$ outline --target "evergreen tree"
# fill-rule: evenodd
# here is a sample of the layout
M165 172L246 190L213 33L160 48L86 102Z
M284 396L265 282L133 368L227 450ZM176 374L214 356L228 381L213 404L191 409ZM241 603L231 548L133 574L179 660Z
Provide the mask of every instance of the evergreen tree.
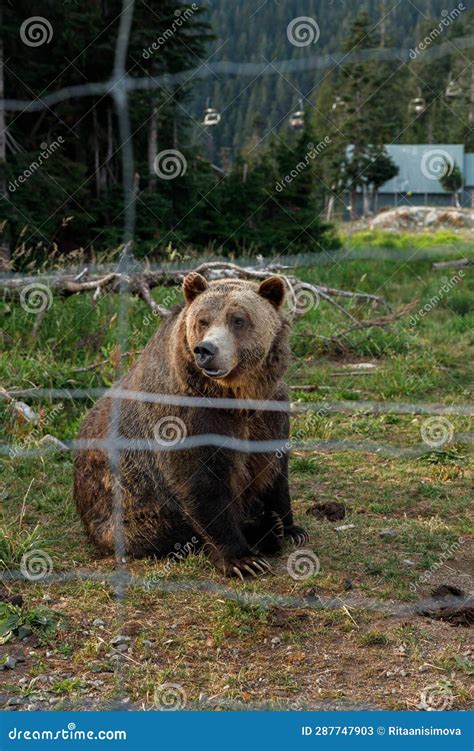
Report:
M453 205L459 208L459 192L463 185L463 178L461 170L457 164L451 165L445 159L445 163L442 176L439 181L443 189L448 192L451 192L453 200Z

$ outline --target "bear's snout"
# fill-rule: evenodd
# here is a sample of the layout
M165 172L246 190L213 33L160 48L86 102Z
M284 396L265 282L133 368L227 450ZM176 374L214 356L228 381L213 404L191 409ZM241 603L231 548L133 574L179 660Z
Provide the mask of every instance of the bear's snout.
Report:
M211 365L214 359L218 352L217 346L211 341L206 340L201 342L196 346L195 345L194 351L196 362L201 368L206 368Z

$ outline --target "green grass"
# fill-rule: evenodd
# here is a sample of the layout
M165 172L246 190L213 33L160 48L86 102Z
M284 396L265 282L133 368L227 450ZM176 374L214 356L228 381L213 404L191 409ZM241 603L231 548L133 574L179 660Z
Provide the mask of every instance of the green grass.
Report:
M50 596L64 619L54 637L40 637L48 646L30 659L29 676L46 672L50 659L72 675L58 677L51 694L66 699L80 694L97 673L104 682L100 697L113 695L115 683L108 656L108 640L128 626L136 643L122 670L129 694L138 701L153 701L156 687L167 681L182 683L192 699L203 693L246 701L280 700L298 690L314 699L357 696L366 679L358 677L343 690L346 673L339 674L337 691L324 683L313 684L311 674L325 674L324 654L335 655L354 670L366 649L381 673L395 646L404 644L418 666L426 662L464 678L469 667L463 649L464 630L447 627L438 638L437 626L406 620L393 624L361 608L343 609L344 598L353 596L405 602L430 593L431 580L419 582L448 549L457 550L440 573L455 571L473 527L470 515L472 476L471 446L458 437L472 430L471 418L448 416L455 436L450 443L422 457L405 458L338 450L329 453L294 450L290 464L290 479L296 517L310 532L309 546L320 558L320 573L300 582L292 579L286 570L290 546L273 563L274 575L244 584L223 579L202 555L192 555L176 566L153 560L129 562L130 570L151 587L130 586L118 617L113 589L107 581L67 581L57 584L22 582L13 586L28 598L26 613ZM425 415L328 413L324 402L373 400L457 405L472 402L474 335L474 281L470 269L437 306L413 324L408 315L388 328L373 328L346 335L344 353L330 339L345 330L349 322L323 300L294 324L292 339L294 358L290 371L293 401L314 401L319 413L295 415L290 426L293 440L365 441L401 448L420 446ZM90 296L55 299L33 341L31 334L33 318L7 297L0 304L4 324L0 361L0 381L5 388L89 388L107 386L114 382L118 348L117 330L118 296L105 294L92 306ZM0 471L0 559L4 568L17 569L25 553L38 549L50 555L55 572L85 569L113 573L114 560L100 557L86 539L72 501L72 460L69 453L36 457L5 456ZM301 280L384 295L393 309L417 299L415 312L436 295L448 273L432 270L430 261L411 258L405 237L406 259L359 260L298 270ZM20 423L6 401L0 402L4 439L19 447L34 447L48 433L62 440L74 438L92 400L53 400L47 397L28 401L40 417L36 426ZM306 598L308 590L341 600L341 607L326 611L266 607L227 600L224 596L196 591L195 580L210 580L248 594ZM127 350L138 354L159 324L142 301L130 297ZM344 502L347 518L336 523L318 520L306 512L315 502ZM348 308L353 315L375 318L385 312L350 301ZM404 699L386 699L381 681L379 706L405 708ZM161 591L161 584L189 583L188 592ZM164 301L170 290L154 290L155 300ZM96 617L106 620L105 631L91 626ZM414 677L411 693L415 705L420 687ZM360 361L376 365L369 371L355 370ZM423 678L425 686L440 678L436 673ZM336 531L336 526L355 525L346 531ZM385 537L380 533L388 528L395 534ZM82 370L105 360L98 368Z
M469 250L471 246L469 242L457 233L450 230L439 230L435 232L394 232L382 230L359 230L350 234L347 225L342 225L341 229L345 238L345 245L352 248L368 247L405 250L409 251L434 248L443 248L446 253L445 246L453 246L457 249L464 249Z

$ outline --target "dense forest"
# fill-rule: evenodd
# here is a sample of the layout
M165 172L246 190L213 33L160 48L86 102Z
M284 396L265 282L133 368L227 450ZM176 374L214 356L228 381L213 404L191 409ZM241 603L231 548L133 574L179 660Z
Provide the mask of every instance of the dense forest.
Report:
M238 77L210 78L198 85L193 98L193 113L199 118L208 101L223 113L214 137L216 150L224 162L248 144L270 132L288 129L291 113L299 108L299 100L303 99L305 110L318 105L318 92L322 82L333 87L334 75L328 74L334 66L333 59L321 60L318 68L282 76L276 74L272 64L277 60L295 60L334 53L343 49L355 16L365 10L371 22L372 38L366 38L366 47L376 46L412 49L436 26L449 6L442 0L421 0L415 4L408 2L395 3L382 0L335 0L331 2L308 0L303 5L297 0L258 2L251 0L213 0L209 5L208 16L219 43L212 43L212 62L225 60L268 63L264 75L243 82ZM391 100L401 109L397 141L406 143L430 140L441 142L463 142L463 130L456 118L449 118L443 106L443 93L450 79L462 73L467 86L472 50L458 51L453 46L450 54L427 67L420 58L410 67L402 66L396 54L390 66L395 78L397 97ZM301 48L289 42L286 31L289 21L303 14L317 21L320 32L316 43ZM460 14L455 23L446 28L445 33L436 38L435 43L473 33L472 15ZM428 112L412 127L408 102L419 94L428 100Z
M219 252L290 253L320 250L338 244L328 221L341 206L344 193L363 189L367 211L375 205L378 187L395 172L383 145L388 142L463 142L472 150L472 50L451 44L447 53L433 58L417 54L413 60L356 59L358 51L413 47L438 24L443 2L400 3L392 9L383 1L358 3L307 1L305 11L318 25L315 43L299 45L291 42L287 25L302 12L298 0L226 3L222 0L203 5L138 0L135 4L126 60L127 75L138 82L128 93L136 207L136 255L168 256L190 248L212 248ZM99 250L117 247L121 241L124 208L121 136L110 82L109 89L48 103L47 97L60 89L111 80L122 7L120 0L89 0L80 4L44 0L38 22L26 0L4 6L1 28L0 100L4 89L5 106L0 108L0 213L3 253L31 248L41 256L53 247L64 253L80 248ZM473 33L473 11L463 12L441 30L431 47ZM305 61L314 56L320 61L297 72L276 72L276 60ZM228 61L242 63L242 68L228 74L211 66ZM36 109L19 109L11 100L35 100ZM264 67L256 76L244 66L251 61ZM344 64L331 63L331 54L347 53ZM210 108L212 125L203 125L204 109ZM189 73L200 66L201 78Z

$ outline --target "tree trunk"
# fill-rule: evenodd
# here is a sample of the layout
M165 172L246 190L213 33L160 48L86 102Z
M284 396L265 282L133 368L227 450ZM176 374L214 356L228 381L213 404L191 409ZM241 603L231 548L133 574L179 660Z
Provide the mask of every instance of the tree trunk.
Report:
M370 210L369 192L367 187L364 183L363 186L363 215L365 219L369 216Z
M327 221L331 221L333 216L335 199L334 194L331 194L328 199L327 203L326 218Z
M94 107L92 111L93 117L93 137L94 159L94 167L96 190L96 196L100 199L101 193L100 164L99 139L98 132L97 113Z
M113 127L112 110L110 107L107 111L107 154L105 167L109 177L108 181L106 174L105 181L105 185L106 189L111 183L117 182L117 176L114 172L113 167L114 143L113 138Z
M378 200L379 192L378 188L374 188L373 193L372 203L373 207L373 211L374 215L377 213L378 209Z
M358 216L357 215L357 187L352 187L350 193L350 202L351 206L350 211L351 220L357 220Z
M0 191L3 195L6 191L6 176L5 172L6 152L6 130L5 111L3 103L4 94L4 78L3 55L3 39L0 35L0 100L2 103L0 103ZM0 8L0 29L3 21L3 13L1 5Z
M0 105L0 194L4 195L7 189L6 182L6 126L5 109L2 102ZM10 247L4 235L0 239L0 268L10 260ZM0 101L3 102L4 94L4 77L3 54L3 39L0 33ZM0 5L0 29L2 28L3 16L3 12L2 5Z
M154 103L153 105L152 114L149 121L148 136L148 190L156 190L157 176L154 167L155 160L158 152L158 112Z

